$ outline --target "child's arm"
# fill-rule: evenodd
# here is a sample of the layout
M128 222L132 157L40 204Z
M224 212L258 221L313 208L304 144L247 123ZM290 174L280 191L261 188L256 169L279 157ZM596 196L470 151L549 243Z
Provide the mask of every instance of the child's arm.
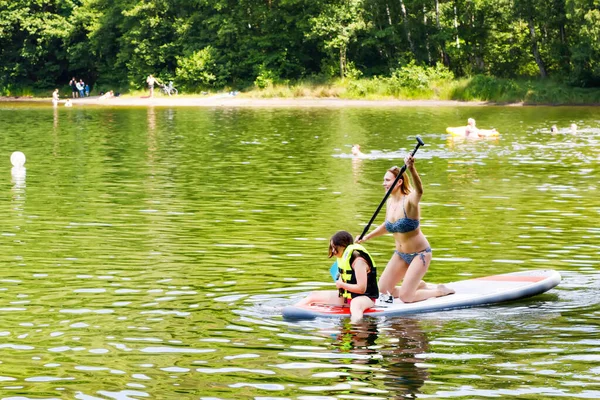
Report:
M365 260L361 257L357 257L352 265L355 273L357 283L353 284L348 283L344 282L340 279L335 283L337 287L348 291L357 294L365 294L367 287L367 277L369 266Z

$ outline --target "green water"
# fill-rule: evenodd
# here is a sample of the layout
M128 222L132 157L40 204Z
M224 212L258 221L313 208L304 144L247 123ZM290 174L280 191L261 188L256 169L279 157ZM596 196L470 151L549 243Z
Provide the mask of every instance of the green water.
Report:
M5 159L0 189L0 398L29 399L209 399L516 398L600 398L600 276L598 272L600 205L597 194L600 156L600 121L597 108L496 107L297 109L112 108L77 107L69 108L4 103L0 105L0 158ZM423 179L422 227L435 253L427 281L442 282L527 269L554 268L564 276L560 286L541 296L505 305L390 319L367 319L357 326L338 320L282 321L279 310L316 288L332 288L327 255L328 236L341 228L359 234L384 195L381 183L386 168L402 164L405 154L415 146L415 134L427 143L417 154L417 167ZM445 127L462 125L473 116L481 128L495 127L502 133L499 139L471 141L447 138ZM393 253L393 238L385 236L367 243L381 267ZM27 155L26 170L11 170L10 154L17 149ZM351 144L360 143L368 158L355 160L349 157ZM561 134L548 134L551 123L561 127ZM577 134L568 133L572 122L580 126Z

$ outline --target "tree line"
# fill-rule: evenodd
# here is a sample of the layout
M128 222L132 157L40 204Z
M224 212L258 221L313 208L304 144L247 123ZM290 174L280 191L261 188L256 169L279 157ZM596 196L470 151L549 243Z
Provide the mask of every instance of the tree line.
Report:
M20 87L49 88L66 83L72 76L83 77L86 82L124 88L142 88L149 73L166 80L173 80L188 91L224 87L245 87L263 82L286 82L304 79L387 76L408 65L432 66L443 65L456 76L487 75L502 78L550 78L581 87L600 86L600 2L593 0L0 0L0 88Z

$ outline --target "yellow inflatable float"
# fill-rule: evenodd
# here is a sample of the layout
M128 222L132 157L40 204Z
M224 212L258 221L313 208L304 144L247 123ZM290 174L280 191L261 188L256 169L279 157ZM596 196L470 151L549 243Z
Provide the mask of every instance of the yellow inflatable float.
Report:
M462 137L466 136L466 132L467 126L462 126L458 127L447 127L445 131L453 136L462 136ZM499 136L499 132L495 129L477 129L477 135L472 136L487 137L494 137Z

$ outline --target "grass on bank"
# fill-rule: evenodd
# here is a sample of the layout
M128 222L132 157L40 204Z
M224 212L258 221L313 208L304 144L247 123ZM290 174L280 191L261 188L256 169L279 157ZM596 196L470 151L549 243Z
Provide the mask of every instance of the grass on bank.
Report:
M328 82L306 80L293 83L285 83L279 84L270 82L261 88L254 86L240 90L238 96L248 98L330 98L380 100L435 100L480 101L502 104L519 103L534 105L600 105L600 88L578 88L550 80L505 79L484 76L456 79L450 79L446 76L417 74L413 71L405 76L397 75L385 78L380 77L356 79L335 79ZM0 89L0 95L13 97L50 98L52 90L43 90L24 87ZM128 97L140 97L148 95L147 90L132 89L127 90L111 89ZM180 96L185 97L208 96L219 93L226 93L234 89L228 88L220 91L189 93L184 91ZM59 87L61 98L71 98L70 86ZM109 88L100 88L92 91L91 95L97 95Z
M262 89L257 88L244 92L245 96L256 98L303 98L301 97L384 100L390 99L409 100L432 100L481 101L501 104L520 103L532 105L600 105L600 88L587 89L574 87L547 80L520 80L504 79L481 76L475 77L431 82L425 87L398 86L380 79L339 80L326 84L314 84L310 82L301 82L291 85L270 85Z

